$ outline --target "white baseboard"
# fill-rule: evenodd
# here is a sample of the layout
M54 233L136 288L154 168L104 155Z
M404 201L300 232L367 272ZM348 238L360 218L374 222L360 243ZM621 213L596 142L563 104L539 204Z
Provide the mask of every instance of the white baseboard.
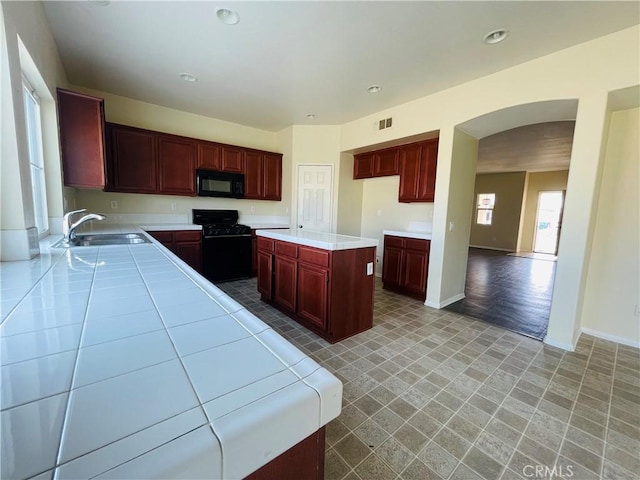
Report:
M466 297L464 293L459 294L455 295L444 300L439 302L432 302L426 299L424 305L437 309L441 309L449 305L465 298Z
M601 331L582 327L581 332L595 337L629 346L631 347L640 348L640 341L614 335L606 333Z
M575 345L568 342L564 342L558 341L552 338L551 339L548 335L544 338L543 342L548 345L572 352L575 351Z

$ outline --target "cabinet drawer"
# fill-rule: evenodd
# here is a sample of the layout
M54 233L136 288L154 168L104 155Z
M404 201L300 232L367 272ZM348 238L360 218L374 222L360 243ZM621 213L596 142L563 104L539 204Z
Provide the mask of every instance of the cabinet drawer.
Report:
M174 237L176 242L193 241L200 241L202 235L201 231L195 230L191 230L189 231L174 231Z
M147 233L162 243L172 243L173 239L173 232L171 231L151 231Z
M298 250L298 246L287 242L282 242L278 241L275 245L275 251L277 255L288 256L288 257L297 258Z
M328 251L310 248L308 247L299 247L299 261L308 263L324 267L328 267L329 265L330 252Z
M405 238L405 248L408 249L422 251L427 251L429 248L430 240L419 239Z
M274 240L262 237L258 237L257 240L257 246L258 250L263 251L273 252L274 250Z
M389 246L390 247L403 248L403 242L404 238L386 235L385 235L384 239L384 243L385 247Z

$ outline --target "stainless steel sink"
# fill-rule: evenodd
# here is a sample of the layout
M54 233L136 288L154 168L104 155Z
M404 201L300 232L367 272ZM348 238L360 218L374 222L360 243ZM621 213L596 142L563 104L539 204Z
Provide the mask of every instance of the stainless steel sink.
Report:
M120 245L128 245L145 243L149 243L149 240L143 235L136 233L128 233L126 234L97 234L77 235L72 241L67 244L60 242L56 245L62 247L67 246L71 247L76 246L97 246Z

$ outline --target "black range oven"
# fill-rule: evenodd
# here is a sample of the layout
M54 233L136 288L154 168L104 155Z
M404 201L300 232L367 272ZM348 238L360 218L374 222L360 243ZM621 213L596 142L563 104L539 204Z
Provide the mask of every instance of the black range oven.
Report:
M203 275L212 282L220 282L251 277L251 227L237 223L239 215L237 210L207 210L193 209L193 223L202 225L202 245Z

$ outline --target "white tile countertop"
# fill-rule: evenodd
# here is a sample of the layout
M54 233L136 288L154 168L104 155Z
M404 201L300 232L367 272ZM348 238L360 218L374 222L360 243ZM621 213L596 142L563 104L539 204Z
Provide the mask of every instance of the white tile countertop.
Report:
M257 230L255 235L270 238L327 250L344 250L360 248L374 247L378 247L378 240L330 233L316 232L300 229L283 229L281 230Z
M431 232L415 231L406 231L402 230L398 231L394 230L383 230L383 235L388 235L401 237L408 238L431 240L432 237Z
M112 478L243 478L337 417L341 409L342 385L336 378L279 336L268 326L182 262L152 238L148 244L51 249L30 261L0 263L1 427L2 431L1 478ZM141 231L136 226L95 225L93 230L107 233Z

